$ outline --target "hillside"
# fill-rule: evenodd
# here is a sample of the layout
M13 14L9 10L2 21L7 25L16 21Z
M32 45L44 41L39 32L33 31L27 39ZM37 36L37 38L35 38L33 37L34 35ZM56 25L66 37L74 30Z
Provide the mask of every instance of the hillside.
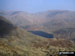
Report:
M9 21L5 18L1 16L0 17L0 29L2 29L2 31L0 31L0 55L3 56L9 56L7 55L12 56L47 56L54 55L58 55L58 53L60 50L65 51L65 50L68 51L74 51L75 50L75 46L74 42L70 40L60 39L52 38L54 39L45 38L38 36L35 35L29 32L28 32L25 30L19 27L14 26L11 22L10 24L10 21Z
M75 41L75 28L63 28L65 29L60 29L54 32L54 35L56 38L67 39L69 40L70 39L74 41Z
M16 27L12 26L14 25L10 23L12 22L10 22L4 18L5 17L0 16L0 36L2 37L8 35L6 34L10 34L10 32Z
M0 54L1 56L8 56L9 55L9 56L16 56L17 55L17 56L20 55L20 56L25 56L26 55L26 56L32 55L33 56L33 55L36 55L36 54L34 54L34 51L32 50L33 47L32 47L34 45L32 44L33 42L38 42L42 40L44 41L43 39L45 39L34 35L35 35L31 34L24 30L22 29L17 27L13 28L14 26L11 23L9 23L10 22L3 17L2 16L0 16L0 29L3 29L2 31L0 31L1 34L3 35L0 35ZM36 50L37 54L40 56L41 54L39 55L38 52ZM3 28L3 26L6 26ZM7 31L4 30L6 29ZM9 26L10 24L11 26ZM7 33L6 35L5 33ZM3 19L1 20L1 19ZM1 22L3 22L1 23ZM14 29L12 30L12 29ZM8 32L10 32L8 33ZM31 53L31 52L33 52ZM11 26L12 26L12 27ZM12 29L11 29L12 28ZM30 54L29 54L30 53Z
M8 12L0 12L0 15L2 15L6 17L14 24L27 29L30 30L37 30L35 29L40 30L47 31L51 32L52 30L52 32L59 29L64 28L71 28L71 27L75 28L74 24L75 26L75 15L74 17L75 13L74 11L57 10L48 10L50 11L41 12L33 14L32 14L25 12L20 11L16 11L10 12L12 11Z
M56 32L60 30L61 32L63 28L64 31L65 28L68 29L69 32L71 30L68 28L75 28L75 11L60 10L50 10L48 11L36 13L33 14L21 11L11 11L13 12L9 11L7 12L3 11L5 12L0 12L0 15L2 15L12 22L13 24L22 28L28 31L40 31L55 35L54 31L55 32ZM74 33L73 36L69 36L70 40L71 39L75 39L74 37L75 37ZM68 39L68 36L64 36L64 38ZM63 34L58 34L61 35L61 38L63 38ZM69 33L65 33L68 34L69 35ZM57 34L59 33L55 33ZM56 36L55 37L56 39Z

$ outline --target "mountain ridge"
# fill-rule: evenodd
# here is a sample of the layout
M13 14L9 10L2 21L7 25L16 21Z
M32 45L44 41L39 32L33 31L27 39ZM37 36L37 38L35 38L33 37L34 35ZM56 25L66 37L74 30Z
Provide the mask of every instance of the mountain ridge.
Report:
M75 11L59 10L48 10L50 11L41 12L32 14L19 11L17 11L15 12L15 11L11 13L11 15L6 15L5 17L9 19L7 20L10 20L13 24L18 26L22 28L27 30L28 31L41 31L46 32L50 34L56 34L53 32L55 32L61 29L70 28L75 28L75 18L74 14L75 16ZM13 13L14 13L16 14L12 15ZM16 12L18 12L17 14Z
M75 50L75 45L73 41L70 40L67 40L67 39L57 39L57 38L52 38L51 40L50 38L44 38L40 36L37 36L29 32L28 32L24 29L20 27L15 26L16 28L11 31L10 31L11 33L10 34L7 34L7 36L5 35L4 36L0 36L0 54L1 56L8 56L9 55L9 56L48 56L48 55L51 56L51 55L54 55L55 56L55 55L58 55L58 53L60 50L65 51L66 50L66 51L74 51ZM8 25L8 24L13 26L12 28L14 27L14 25L12 25L12 23L9 23L9 21L5 17L0 17L0 19L2 19L2 21L0 22L0 28L2 28L3 29L3 34L4 32L8 32L8 31L6 31L4 29L6 29L6 30L10 28ZM2 26L6 26L5 28L2 28ZM8 23L7 26L6 23ZM1 24L1 22L3 23ZM6 29L6 27L8 28ZM3 25L1 26L1 25ZM3 19L2 18L3 18ZM4 23L5 23L5 24Z

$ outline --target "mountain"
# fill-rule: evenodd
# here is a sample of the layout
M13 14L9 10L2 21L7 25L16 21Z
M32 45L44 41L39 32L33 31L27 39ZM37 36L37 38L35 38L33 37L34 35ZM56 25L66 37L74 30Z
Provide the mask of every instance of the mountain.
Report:
M36 55L34 52L34 50L32 50L33 44L34 43L36 42L39 43L39 41L43 41L45 39L38 36L32 35L34 34L29 33L23 29L20 28L15 26L11 23L5 18L1 16L0 17L0 55L3 56L9 56L7 55L12 56L28 56L33 55L31 56ZM39 56L40 56L37 51L36 51ZM11 28L11 26L12 26L12 27ZM14 27L15 27L15 28L14 29ZM42 55L42 52L41 53ZM29 55L29 53L30 53L30 54Z
M46 28L49 29L47 28L52 29L54 30L54 28L59 28L57 27L61 28L65 27L63 28L69 27L67 28L72 27L74 27L75 22L74 24L75 18L74 20L75 16L74 17L75 13L74 11L57 10L51 10L49 11L43 12L32 14L25 12L19 11L9 12L11 13L8 12L7 14L5 13L6 15L4 16L8 17L9 20L13 23L19 26L26 27L24 26L28 26L30 29L30 27L33 28L38 28L36 27L41 28ZM2 13L2 12L0 13L1 15ZM3 12L3 13L4 13L4 12Z
M17 26L27 30L28 31L37 31L38 33L38 31L42 32L40 31L44 32L55 35L57 33L54 33L61 30L62 31L61 29L69 29L70 32L70 29L68 28L75 28L75 11L60 10L50 10L48 11L36 13L33 14L21 11L11 11L13 12L9 11L7 12L3 11L5 12L0 12L0 16L1 15L5 17L9 19L7 20L10 20L14 25L18 25ZM75 39L74 37L75 37L74 35L71 37L70 36L69 34L70 39L71 38ZM64 37L62 35L64 34L61 34L62 37L60 38ZM65 36L66 39L68 36ZM66 33L68 34L70 33Z
M28 32L24 29L20 27L14 25L4 17L2 16L0 16L0 55L3 56L47 56L54 55L58 55L58 53L60 50L65 51L65 50L68 51L74 51L75 50L75 46L74 42L70 40L62 39L52 38L54 39L45 38L38 36L35 35L29 32Z

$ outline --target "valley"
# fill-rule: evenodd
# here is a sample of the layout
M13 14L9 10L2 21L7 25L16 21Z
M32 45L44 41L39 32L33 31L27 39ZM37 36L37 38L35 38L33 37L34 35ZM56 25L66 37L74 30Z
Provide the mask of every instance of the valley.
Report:
M62 32L65 28L67 32L68 30L68 32L65 33L69 35L70 36L69 37L74 39L75 35L74 37L74 32L73 34L72 38L71 36L69 34L69 30L70 31L73 32L73 30L71 31L70 29L71 27L71 29L74 28L75 28L75 18L74 14L75 16L75 11L61 10L48 10L50 11L41 12L33 14L21 11L14 11L4 12L0 12L0 16L1 15L5 17L10 21L16 26L20 27L28 31L42 31L46 33L53 34L53 35L58 34L57 32L57 31L61 31ZM60 34L62 38L64 37L62 35L64 34L61 35L59 32L59 36ZM66 37L67 39L68 35L67 38L65 35L64 39ZM33 33L36 34L36 33L37 32Z
M12 56L52 56L50 55L54 56L58 56L58 52L61 51L75 51L75 12L73 11L68 11L62 10L64 11L58 10L48 10L50 11L41 12L33 14L21 11L11 11L7 12L7 11L0 12L0 55L3 56L9 56L7 55Z

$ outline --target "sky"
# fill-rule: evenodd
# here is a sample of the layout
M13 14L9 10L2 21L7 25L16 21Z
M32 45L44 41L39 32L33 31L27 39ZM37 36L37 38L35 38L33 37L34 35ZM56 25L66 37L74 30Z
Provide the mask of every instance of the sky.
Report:
M33 13L44 11L53 10L70 10L75 11L75 0L0 0L0 11L24 11L28 12Z

